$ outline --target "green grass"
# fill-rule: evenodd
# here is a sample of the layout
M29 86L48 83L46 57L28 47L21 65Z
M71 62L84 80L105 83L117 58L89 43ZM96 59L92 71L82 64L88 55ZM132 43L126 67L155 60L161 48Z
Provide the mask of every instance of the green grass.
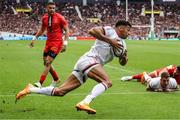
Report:
M92 103L91 106L97 110L97 115L89 115L84 112L77 112L74 106L85 97L96 83L96 82L90 79L82 86L63 97L52 97L32 94L22 99L16 104L14 103L15 99L15 94L26 86L27 83L33 83L37 81L43 69L42 53L44 46L44 41L38 41L32 49L28 48L29 41L0 41L0 119L180 119L180 107L179 92L169 93L153 93L145 91L145 86L135 81L127 82L121 82L120 77L146 71L150 71L160 67L166 66L172 64L179 64L180 56L180 41L127 41L129 60L127 65L123 67L118 64L118 60L114 59L111 63L105 65L105 69L113 82L113 86L103 94L95 99ZM93 42L91 41L70 41L67 52L58 55L53 63L63 82L71 72L76 62L82 54L89 50ZM49 76L45 82L44 86L50 85L51 80L51 76Z

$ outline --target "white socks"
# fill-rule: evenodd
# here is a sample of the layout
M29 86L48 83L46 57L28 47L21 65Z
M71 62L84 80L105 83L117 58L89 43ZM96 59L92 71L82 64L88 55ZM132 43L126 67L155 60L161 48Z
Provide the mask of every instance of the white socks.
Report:
M33 93L42 94L51 96L53 91L54 87L50 86L49 87L45 87L41 88L33 87L30 88L30 92Z
M102 83L100 83L95 86L94 87L89 95L86 96L86 97L82 102L86 104L89 104L93 99L101 94L108 88L106 84Z

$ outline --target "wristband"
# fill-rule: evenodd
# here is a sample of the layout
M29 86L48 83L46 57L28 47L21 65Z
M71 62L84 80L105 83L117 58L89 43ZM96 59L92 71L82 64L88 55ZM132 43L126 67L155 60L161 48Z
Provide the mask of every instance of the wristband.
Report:
M66 39L63 43L63 45L68 45L68 41Z

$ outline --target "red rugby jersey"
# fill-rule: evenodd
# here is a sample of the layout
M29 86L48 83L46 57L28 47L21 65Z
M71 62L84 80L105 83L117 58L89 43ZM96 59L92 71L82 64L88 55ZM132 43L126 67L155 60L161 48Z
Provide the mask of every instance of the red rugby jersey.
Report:
M42 26L46 28L47 28L47 42L52 42L50 41L55 42L55 41L59 42L62 42L62 38L63 26L69 25L68 24L64 17L60 14L56 12L52 14L52 22L51 26L52 25L51 29L49 28L48 23L48 13L45 14L42 18Z

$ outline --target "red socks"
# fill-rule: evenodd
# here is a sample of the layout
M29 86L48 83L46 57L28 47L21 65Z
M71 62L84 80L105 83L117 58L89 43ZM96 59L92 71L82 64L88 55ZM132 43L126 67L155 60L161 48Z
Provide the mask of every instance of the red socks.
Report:
M51 70L50 72L55 82L56 81L59 79L57 72L56 74L56 71L52 70Z
M143 74L141 73L139 74L133 75L133 79L141 79L141 78Z
M46 77L47 76L42 74L40 78L40 81L38 81L42 84L46 78Z

